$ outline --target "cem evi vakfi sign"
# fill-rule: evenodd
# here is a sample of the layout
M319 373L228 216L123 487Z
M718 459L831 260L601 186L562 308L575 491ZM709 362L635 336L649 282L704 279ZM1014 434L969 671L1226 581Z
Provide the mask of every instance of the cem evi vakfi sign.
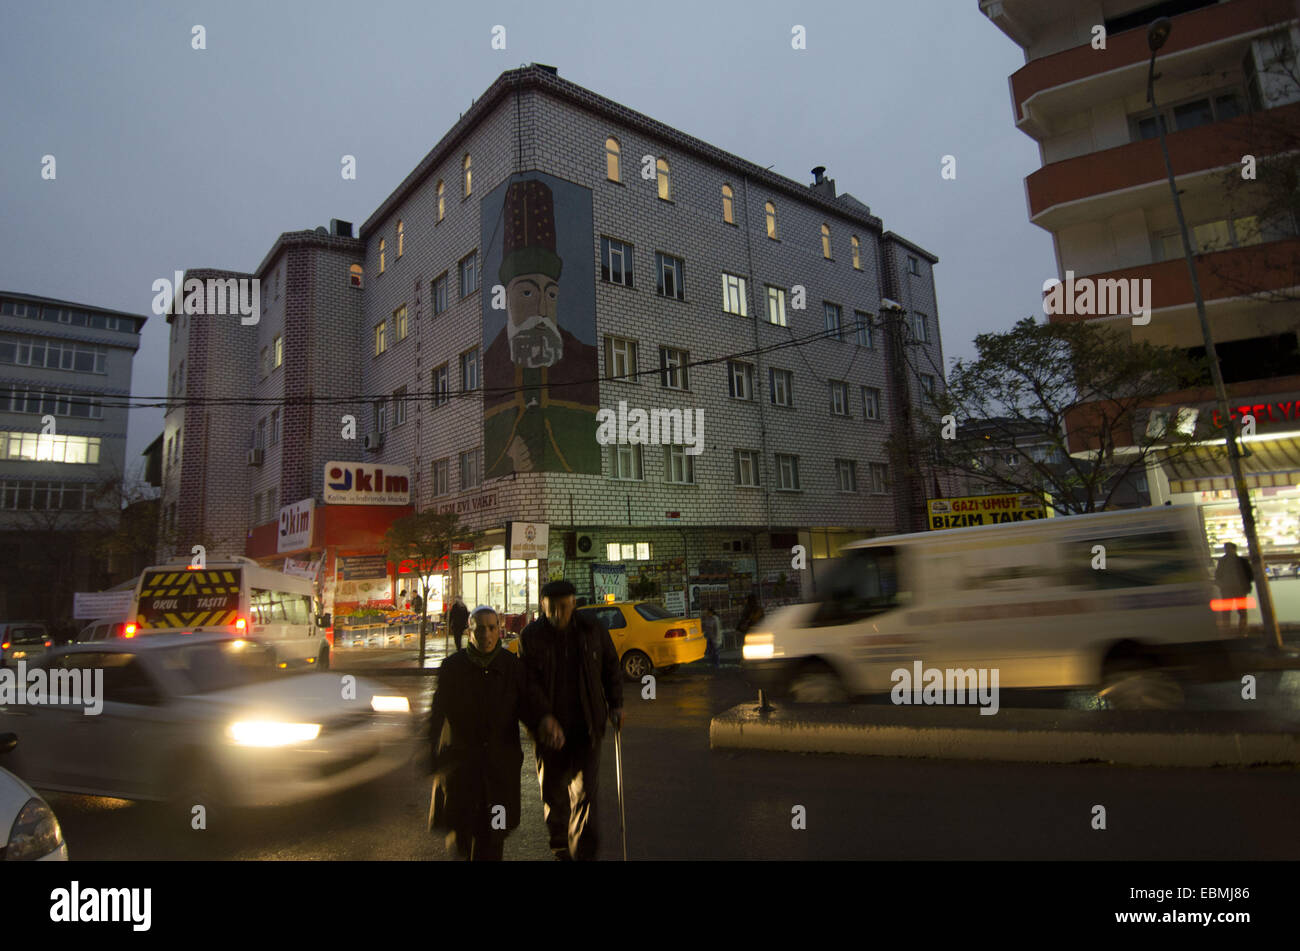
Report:
M325 462L324 473L324 501L329 504L376 505L409 505L409 468L393 465L373 465L336 461Z

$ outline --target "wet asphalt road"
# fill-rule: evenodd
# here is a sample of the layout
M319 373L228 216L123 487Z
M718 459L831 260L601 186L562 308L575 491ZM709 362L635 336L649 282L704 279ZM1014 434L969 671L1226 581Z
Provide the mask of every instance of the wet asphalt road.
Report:
M1052 766L709 750L707 730L711 715L754 697L733 665L715 675L701 664L659 678L656 700L643 700L629 683L624 747L629 859L1297 859L1300 855L1300 771L1296 769L1206 770L1144 769L1102 766ZM209 830L198 833L154 806L50 793L74 859L299 859L446 860L443 842L425 832L430 781L412 764L372 784L314 803L213 817ZM506 860L550 860L530 747L525 739L522 825L507 840ZM612 737L607 736L602 760L601 801L602 859L621 857ZM359 659L356 671L407 694L420 722L429 707L433 678L366 670ZM1094 804L1107 807L1107 830L1090 827ZM806 814L806 829L792 829L792 815L800 805Z

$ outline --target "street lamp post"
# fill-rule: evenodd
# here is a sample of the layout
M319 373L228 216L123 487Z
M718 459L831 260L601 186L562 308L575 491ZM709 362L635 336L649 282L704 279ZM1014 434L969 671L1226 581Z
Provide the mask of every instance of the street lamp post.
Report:
M1147 100L1156 113L1155 122L1182 240L1183 247L1218 404L1219 418L1224 421L1228 456L1257 590L1265 643L1268 647L1281 649L1282 643L1260 548L1253 510L1242 470L1234 423L1230 414L1228 400L1211 330L1206 313L1181 202L1167 145L1163 118L1156 105L1154 94L1155 64L1157 53L1167 40L1172 28L1172 21L1167 17L1160 17L1151 23L1148 29L1148 45L1151 52L1147 88Z

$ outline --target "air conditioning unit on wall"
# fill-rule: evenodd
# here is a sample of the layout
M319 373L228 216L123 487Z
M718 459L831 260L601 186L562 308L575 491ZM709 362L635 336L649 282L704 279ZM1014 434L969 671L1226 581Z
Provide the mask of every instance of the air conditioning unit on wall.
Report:
M377 451L382 447L384 438L383 433L377 432L371 432L366 435L364 444L367 451Z
M590 534L584 533L577 533L575 541L575 557L580 558L595 558L597 554L594 538Z

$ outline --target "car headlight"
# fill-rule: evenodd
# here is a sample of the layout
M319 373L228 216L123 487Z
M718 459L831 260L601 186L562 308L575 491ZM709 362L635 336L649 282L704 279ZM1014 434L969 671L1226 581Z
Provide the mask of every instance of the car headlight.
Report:
M53 812L45 802L37 798L31 798L19 813L10 831L8 848L5 854L6 860L33 860L41 858L57 850L62 844L63 839L60 826Z
M756 660L772 658L774 654L774 635L770 633L760 633L756 634L746 634L742 649L742 657L746 660Z
M381 713L409 713L410 707L408 699L404 696L373 696L371 703L372 710Z
M237 745L260 747L276 747L311 741L317 738L321 729L320 724L292 723L273 721L240 721L229 725L228 735Z

